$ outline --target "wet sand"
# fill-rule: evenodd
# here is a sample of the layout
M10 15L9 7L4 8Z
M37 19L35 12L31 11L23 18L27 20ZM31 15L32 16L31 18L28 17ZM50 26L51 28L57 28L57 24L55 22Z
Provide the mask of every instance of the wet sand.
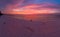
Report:
M25 15L24 16L20 16L20 15L3 15L0 17L0 37L60 37L60 15L52 14L52 15L35 15L36 17L39 17L34 20L31 18L31 20L29 18L26 18L24 17ZM28 15L29 17L30 15ZM28 19L28 20L25 20ZM25 19L24 18L25 18ZM32 21L31 21L32 20Z

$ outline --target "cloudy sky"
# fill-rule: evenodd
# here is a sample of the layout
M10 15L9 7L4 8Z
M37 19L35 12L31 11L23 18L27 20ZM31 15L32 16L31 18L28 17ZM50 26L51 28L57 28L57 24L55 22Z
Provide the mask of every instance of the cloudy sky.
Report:
M51 8L58 9L59 11L60 7L60 0L0 0L0 10L4 11L2 10L8 10L9 9L10 10L14 8L27 7L27 5L28 5L32 6L30 5L33 4L37 5L38 4L40 6L42 6L38 8L41 8L43 6L44 10L46 8L50 9ZM28 6L28 7L29 7L30 6Z

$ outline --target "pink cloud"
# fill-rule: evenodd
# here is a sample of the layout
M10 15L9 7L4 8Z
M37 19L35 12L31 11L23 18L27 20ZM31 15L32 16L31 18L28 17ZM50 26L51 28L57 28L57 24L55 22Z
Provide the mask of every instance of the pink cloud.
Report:
M50 10L51 11L51 10L54 10L60 8L60 7L55 5L55 4L52 4L52 3L46 3L46 2L41 4L29 4L29 5L26 5L22 7L21 6L20 4L22 4L24 0L17 0L17 1L16 0L13 0L14 1L14 4L9 4L6 6L4 11L5 11L5 14L7 13L7 14L10 14L10 13L12 14L13 13L14 14L15 13L15 14L19 12L13 12L11 13L11 12L13 9L22 9L22 8L25 9L23 12L25 12L26 9L27 12L26 13L29 13L29 10L31 13L32 11L30 11L32 8L34 12L36 13L36 12L39 12L39 10ZM43 13L42 11L41 13ZM45 11L48 12L48 11ZM35 10L35 11L34 10ZM20 13L20 12L19 13Z

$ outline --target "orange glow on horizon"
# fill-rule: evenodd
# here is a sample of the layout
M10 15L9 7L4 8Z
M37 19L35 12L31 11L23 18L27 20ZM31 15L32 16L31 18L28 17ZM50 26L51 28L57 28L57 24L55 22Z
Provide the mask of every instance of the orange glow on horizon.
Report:
M11 9L9 5L9 7L7 11L6 10L7 14L48 14L55 13L55 11L54 13L55 9L47 8L43 8L42 6L34 5L27 5L29 6L25 6L21 8L14 8L13 6ZM40 7L39 9L37 8Z
M28 20L32 19L35 20L41 17L38 17L34 15L35 16L31 15L29 16L26 14L51 14L55 13L56 9L50 8L46 8L42 6L44 5L26 5L28 6L14 8L14 6L10 6L10 4L5 11L5 14L23 14L25 16L21 16L25 19ZM19 19L21 18L17 17L15 17Z

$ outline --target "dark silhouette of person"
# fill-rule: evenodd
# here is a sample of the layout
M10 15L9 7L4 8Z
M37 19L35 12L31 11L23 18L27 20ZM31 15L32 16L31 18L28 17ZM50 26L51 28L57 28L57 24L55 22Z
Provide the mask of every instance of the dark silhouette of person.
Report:
M3 15L0 10L0 16Z

